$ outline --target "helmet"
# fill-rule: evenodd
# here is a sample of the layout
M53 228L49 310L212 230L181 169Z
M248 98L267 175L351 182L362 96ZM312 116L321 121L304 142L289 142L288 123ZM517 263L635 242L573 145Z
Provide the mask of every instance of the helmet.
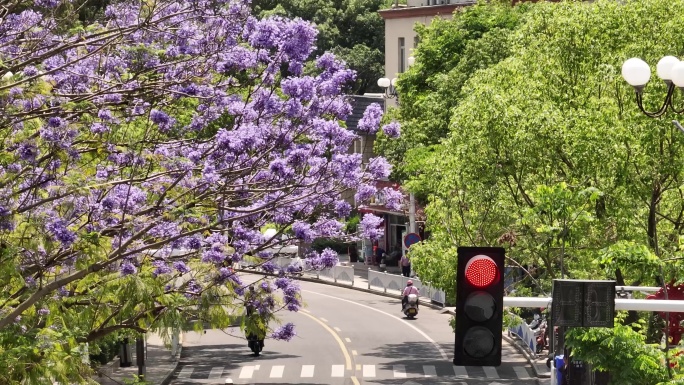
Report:
M407 286L409 286L413 285L413 284L412 280L408 280L407 282Z

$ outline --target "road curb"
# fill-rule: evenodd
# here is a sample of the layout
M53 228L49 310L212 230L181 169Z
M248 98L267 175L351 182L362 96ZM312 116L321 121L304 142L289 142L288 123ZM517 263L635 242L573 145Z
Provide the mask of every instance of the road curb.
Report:
M182 336L183 334L181 332L181 336L180 341L178 346L178 350L175 361L172 368L160 383L159 385L168 385L170 382L179 364L183 346L182 343Z

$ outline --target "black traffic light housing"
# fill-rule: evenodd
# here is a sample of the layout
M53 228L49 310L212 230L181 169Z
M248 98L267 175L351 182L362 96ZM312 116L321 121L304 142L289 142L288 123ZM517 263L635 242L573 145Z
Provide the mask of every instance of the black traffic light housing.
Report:
M458 247L457 252L458 257L457 276L455 346L454 365L465 366L497 366L501 365L503 312L504 270L505 249L500 247Z

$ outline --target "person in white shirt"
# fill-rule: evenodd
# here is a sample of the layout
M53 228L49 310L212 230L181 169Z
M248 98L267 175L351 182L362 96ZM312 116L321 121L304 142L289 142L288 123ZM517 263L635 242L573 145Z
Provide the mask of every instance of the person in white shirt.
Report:
M414 286L412 280L407 280L407 285L403 291L402 296L402 312L408 300L408 296L411 294L419 295L419 289Z

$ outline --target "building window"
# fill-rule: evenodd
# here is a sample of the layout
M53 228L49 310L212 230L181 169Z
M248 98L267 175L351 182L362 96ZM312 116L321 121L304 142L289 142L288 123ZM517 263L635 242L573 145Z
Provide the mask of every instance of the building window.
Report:
M413 48L416 48L418 45L420 41L420 39L419 35L415 35L414 37Z
M398 38L398 72L401 73L405 72L405 40L403 37L399 37L401 38Z

